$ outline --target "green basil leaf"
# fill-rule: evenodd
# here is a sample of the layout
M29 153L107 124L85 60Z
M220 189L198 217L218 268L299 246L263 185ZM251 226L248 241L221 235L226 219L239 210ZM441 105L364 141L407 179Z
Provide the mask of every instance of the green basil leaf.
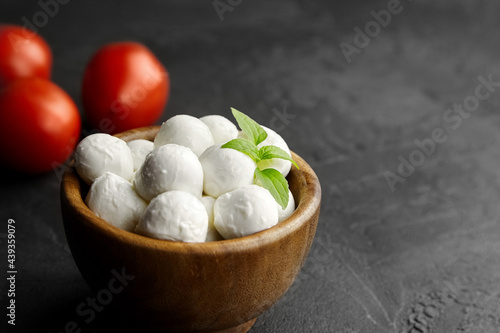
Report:
M267 138L267 134L263 128L259 124L243 113L233 108L231 108L232 113L242 131L246 134L250 141L256 145L260 144L263 141Z
M251 142L246 139L238 138L230 141L221 146L221 148L229 148L234 149L243 153L247 155L252 158L255 162L258 162L259 160L258 148Z
M267 145L269 146L264 146L259 149L258 154L260 160L272 159L273 158L278 158L282 159L287 160L293 163L297 169L299 169L298 165L296 163L290 156L287 152L280 148L276 146L272 145Z
M289 199L289 192L288 183L284 176L280 172L275 169L271 168L260 170L256 167L255 174L256 179L260 182L261 186L267 189L271 194L279 205L284 209L287 207Z

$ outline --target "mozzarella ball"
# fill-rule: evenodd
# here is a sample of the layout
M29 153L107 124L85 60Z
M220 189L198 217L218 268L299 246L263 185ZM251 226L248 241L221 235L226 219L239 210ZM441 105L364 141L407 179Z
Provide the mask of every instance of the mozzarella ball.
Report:
M221 148L221 145L213 145L202 154L199 159L203 169L204 178L203 183L203 189L205 193L215 198L219 197L222 194L253 183L254 173L256 167L255 162L248 156L236 150L227 148Z
M270 228L278 223L278 209L277 204L269 191L257 185L248 185L233 191L223 194L215 201L214 208L214 225L218 232L226 239L230 239L245 236Z
M200 120L206 124L210 130L214 140L214 144L223 144L229 141L238 137L238 131L236 126L231 121L224 117L219 115L208 115L200 118Z
M176 115L163 123L154 141L154 147L157 148L166 144L176 144L190 148L198 157L209 147L214 144L213 138L209 128L199 119L195 117L187 115Z
M180 191L169 191L159 195L151 201L149 205L144 212L136 228L136 232L143 235L159 239L188 242L204 242L206 238L208 226L208 217L204 206L201 201L194 196L186 192Z
M208 218L208 228L207 235L205 241L207 241L205 242L222 240L223 238L218 232L215 228L214 224L214 220L213 207L216 199L210 196L203 196L201 200L207 212Z
M295 201L293 196L290 190L289 191L289 199L287 207L284 209L278 204L276 202L278 209L278 222L281 222L290 217L295 210Z
M296 208L295 205L295 201L292 193L289 189L288 192L288 203L285 209L282 209L281 205L279 205L276 201L276 203L278 210L278 223L283 221L293 214ZM263 187L261 182L257 179L254 184Z
M196 197L201 198L203 187L203 172L202 167L197 157L189 148L175 144L167 144L153 150L147 157L135 174L134 179L134 186L137 191L144 199L149 200L162 193L168 191L176 190L188 192Z
M138 169L145 159L146 156L152 151L154 147L154 142L142 139L137 139L128 142L127 144L131 150L133 161L133 165L134 171Z
M99 133L88 136L81 141L76 148L74 156L74 165L78 174L86 183L90 184L98 177L107 172L113 173L127 180L130 179L133 173L133 160L131 152L126 142L116 137L106 134Z
M261 125L268 135L266 139L257 146L259 149L264 146L273 145L278 147L284 150L291 158L291 153L289 148L284 139L277 133L273 130ZM269 168L273 168L279 171L285 177L287 176L291 168L292 163L286 160L278 158L274 158L261 161L256 165L262 170ZM244 132L240 132L239 135L240 138L247 138Z
M127 180L110 172L106 172L95 180L91 186L85 201L88 207L99 217L111 224L119 228L129 231L134 231L135 227L138 222L140 217L148 205L136 192Z

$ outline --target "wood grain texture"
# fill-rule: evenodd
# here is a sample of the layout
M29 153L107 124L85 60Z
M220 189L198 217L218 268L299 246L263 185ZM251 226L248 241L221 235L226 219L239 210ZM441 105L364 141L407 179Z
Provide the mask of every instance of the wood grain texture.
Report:
M61 186L61 204L65 231L72 254L82 275L92 289L97 293L109 284L113 271L122 272L134 277L117 297L117 305L124 314L145 326L171 332L216 332L232 328L226 332L246 332L251 326L250 322L270 307L288 290L306 259L315 234L320 209L321 193L319 181L314 172L304 160L293 152L293 157L301 169L293 168L288 177L291 189L297 204L297 209L290 218L271 228L246 237L216 242L200 243L173 242L149 238L119 229L94 215L84 203L87 188L71 167L65 172ZM139 138L151 140L160 127L147 127L116 135L126 141Z

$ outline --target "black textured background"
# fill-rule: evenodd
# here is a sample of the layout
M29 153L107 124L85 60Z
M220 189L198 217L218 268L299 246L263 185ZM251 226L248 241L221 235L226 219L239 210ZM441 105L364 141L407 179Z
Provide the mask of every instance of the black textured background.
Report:
M53 80L65 89L81 107L79 90L85 65L97 48L106 43L119 40L138 40L149 46L168 69L172 81L171 97L162 120L183 112L191 115L222 114L229 117L229 106L237 107L261 123L277 129L292 149L309 162L321 180L323 192L322 210L317 235L306 264L291 289L274 307L259 318L251 332L413 333L448 332L500 333L500 91L495 91L462 121L446 122L447 110L471 97L480 83L479 76L500 82L498 23L500 5L499 1L400 0L401 12L348 62L341 52L341 42L353 43L355 26L363 29L373 18L369 11L385 9L391 1L242 1L220 19L211 1L70 1L37 31L50 43L54 54ZM2 332L62 332L67 321L77 321L84 332L119 332L127 329L105 310L88 326L75 313L76 306L92 294L81 277L70 254L62 227L59 199L59 171L39 176L18 175L2 169L0 245L1 308L6 309L6 219L15 218L17 227L17 326L6 327L7 316L1 315ZM435 128L445 129L447 138L407 177L391 191L386 179L387 171L396 173L400 158L417 157L415 140L430 139ZM37 2L1 1L0 21L21 24L42 9ZM289 118L279 120L286 111Z

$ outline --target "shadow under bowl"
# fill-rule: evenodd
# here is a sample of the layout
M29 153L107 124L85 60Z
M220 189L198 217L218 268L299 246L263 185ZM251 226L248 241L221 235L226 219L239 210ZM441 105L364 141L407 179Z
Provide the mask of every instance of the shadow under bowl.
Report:
M292 156L301 169L292 168L287 178L297 207L293 215L284 221L266 230L242 238L202 243L187 243L154 239L125 231L113 226L95 215L84 203L88 188L71 166L65 171L61 185L61 201L63 221L67 240L76 264L85 280L98 297L116 296L113 305L128 318L142 326L162 331L177 332L247 332L259 316L281 298L291 285L303 265L311 246L315 234L320 210L321 190L318 178L309 165L293 151ZM137 139L153 140L160 126L151 126L128 131L115 135L126 141Z

